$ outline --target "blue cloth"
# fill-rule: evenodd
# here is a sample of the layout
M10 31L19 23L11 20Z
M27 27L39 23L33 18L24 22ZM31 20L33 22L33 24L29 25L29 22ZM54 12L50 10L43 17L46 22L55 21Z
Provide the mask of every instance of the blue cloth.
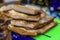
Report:
M60 12L52 11L54 12L50 12L50 15L54 17L55 18L59 18L60 20Z
M47 15L51 16L55 18L59 18L60 20L60 12L54 11L50 11L48 7L46 11L45 10L46 14L49 14Z
M32 37L23 35L20 35L14 32L12 32L11 36L12 34L12 40L34 40Z
M56 10L59 6L60 8L60 0L50 0L50 7L52 7Z

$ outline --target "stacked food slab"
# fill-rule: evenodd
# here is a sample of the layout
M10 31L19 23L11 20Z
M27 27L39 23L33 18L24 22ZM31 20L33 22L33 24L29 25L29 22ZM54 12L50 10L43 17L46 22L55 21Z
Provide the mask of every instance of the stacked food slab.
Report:
M15 4L13 5L9 8L6 9L5 7L5 9L1 8L1 10L0 10L3 15L5 15L5 19L3 20L10 20L11 23L8 25L8 29L11 31L15 32L19 34L24 35L34 36L40 33L44 33L45 32L49 29L57 24L58 23L54 22L54 18L50 16L49 16L41 9L39 9L31 7L27 7ZM3 9L3 10L2 11L2 9Z

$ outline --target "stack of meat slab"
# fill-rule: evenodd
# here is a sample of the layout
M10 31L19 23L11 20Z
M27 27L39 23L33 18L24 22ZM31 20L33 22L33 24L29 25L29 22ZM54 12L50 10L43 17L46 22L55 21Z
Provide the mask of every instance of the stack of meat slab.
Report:
M8 29L19 34L24 35L31 35L29 36L33 35L36 35L40 33L43 33L55 25L56 25L56 21L55 23L53 17L49 16L43 11L40 9L29 7L27 7L19 5L14 5L13 8L12 6L10 10L3 11L2 13L6 16L10 18L11 18L11 25L10 23Z

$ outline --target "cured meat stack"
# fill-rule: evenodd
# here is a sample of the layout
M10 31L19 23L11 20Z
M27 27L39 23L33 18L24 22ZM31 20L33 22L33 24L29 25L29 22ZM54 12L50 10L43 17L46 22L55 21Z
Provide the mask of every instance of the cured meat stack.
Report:
M50 16L48 16L45 12L40 9L29 7L27 7L19 5L12 5L14 6L10 8L12 9L7 10L2 12L5 16L10 18L11 22L11 24L9 24L8 29L19 34L24 35L31 35L29 36L33 35L36 35L40 33L43 33L55 25L56 25L56 22L54 22L54 18Z

